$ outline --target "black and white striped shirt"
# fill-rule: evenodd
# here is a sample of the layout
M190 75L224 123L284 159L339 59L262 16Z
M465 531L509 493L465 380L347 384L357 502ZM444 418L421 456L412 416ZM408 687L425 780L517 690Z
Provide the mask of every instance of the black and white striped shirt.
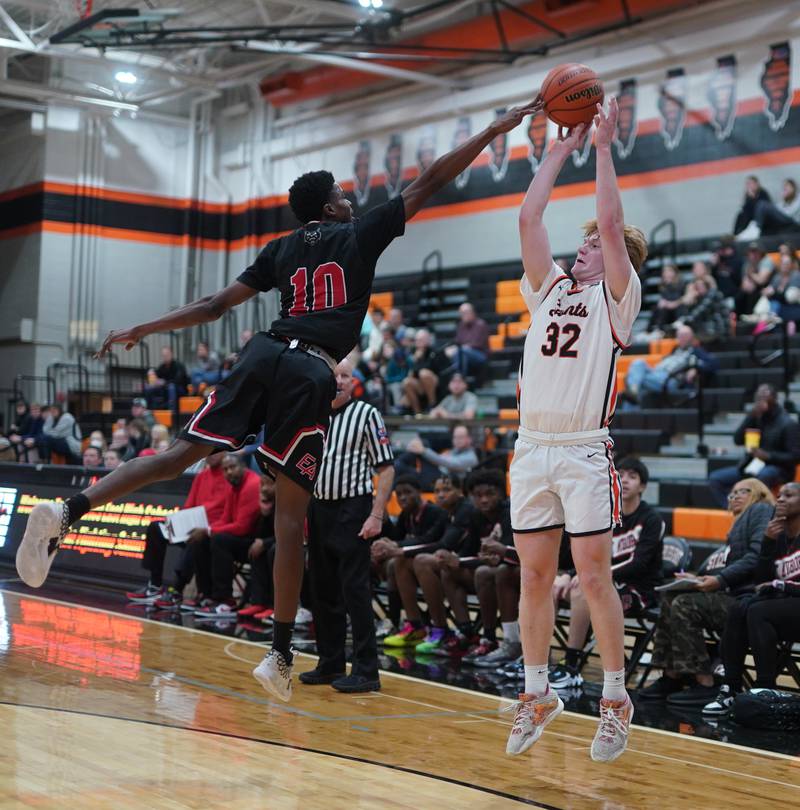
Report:
M372 475L375 468L394 462L387 431L380 413L375 407L361 400L351 400L342 408L332 413L324 450L321 470L316 483L314 494L319 500L336 500L373 493Z

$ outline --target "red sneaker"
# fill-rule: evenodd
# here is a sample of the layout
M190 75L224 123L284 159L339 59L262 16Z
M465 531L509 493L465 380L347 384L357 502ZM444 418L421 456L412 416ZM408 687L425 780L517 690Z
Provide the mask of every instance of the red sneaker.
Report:
M266 623L272 623L272 619L274 612L274 608L267 608L261 612L254 615L252 619Z
M250 605L246 607L239 610L237 614L240 617L255 617L255 615L264 611L267 609L265 605Z

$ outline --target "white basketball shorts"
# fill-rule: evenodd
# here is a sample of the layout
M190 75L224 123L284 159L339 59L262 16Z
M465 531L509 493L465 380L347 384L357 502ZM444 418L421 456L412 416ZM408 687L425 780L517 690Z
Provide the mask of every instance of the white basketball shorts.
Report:
M605 430L579 434L541 434L521 427L510 468L511 510L512 529L516 533L534 533L563 527L572 537L604 533L620 523L621 486L613 462L612 452L613 444Z

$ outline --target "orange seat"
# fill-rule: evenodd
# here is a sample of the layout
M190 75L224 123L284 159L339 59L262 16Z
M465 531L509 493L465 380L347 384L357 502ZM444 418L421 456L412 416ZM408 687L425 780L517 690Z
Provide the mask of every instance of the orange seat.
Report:
M670 354L677 345L677 340L673 338L662 338L662 339L651 341L649 345L650 354L658 355L662 357Z
M499 297L511 295L520 295L520 279L511 279L497 282L496 287L496 297Z
M374 292L370 297L369 309L379 308L387 312L393 307L393 292L390 291L386 292Z
M498 314L515 314L524 312L527 308L523 298L519 292L509 295L498 296L495 303L495 309Z
M673 534L695 539L705 539L721 541L725 539L733 523L733 515L723 510L711 509L675 508L672 515L672 530Z
M517 422L519 421L518 410L515 408L500 408L498 415L501 420L505 420Z
M661 356L657 354L652 353L647 355L621 355L617 361L617 371L627 372L631 364L637 360L643 360L648 363L649 366L653 367L661 360Z
M519 337L524 335L527 333L529 326L529 322L516 321L508 324L508 337Z
M65 456L54 451L51 451L50 460L50 464L57 465L66 465L66 458Z
M199 396L184 396L179 398L178 402L180 414L190 414L195 412L204 403L205 399Z
M499 334L495 335L489 335L489 345L490 351L499 351L503 349L505 343L505 339L504 335Z
M152 413L156 423L163 425L168 428L171 428L173 423L173 415L171 410L165 409L154 409Z

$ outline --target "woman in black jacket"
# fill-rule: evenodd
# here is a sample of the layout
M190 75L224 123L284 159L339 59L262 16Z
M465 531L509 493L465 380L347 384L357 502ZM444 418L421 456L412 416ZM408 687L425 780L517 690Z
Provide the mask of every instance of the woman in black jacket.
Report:
M703 713L713 715L726 713L732 707L736 693L742 691L745 658L749 648L752 652L756 669L755 688L775 688L778 671L778 643L785 641L800 641L800 483L790 482L781 487L774 515L765 532L754 577L759 584L755 594L738 602L731 608L722 641L722 656L725 669L725 680L715 700L705 706Z
M665 699L672 705L700 708L713 699L717 692L713 678L712 663L707 650L704 632L706 628L720 633L724 630L729 610L739 597L752 591L757 581L755 577L763 536L773 512L774 499L769 489L757 479L747 478L735 484L729 496L729 508L735 519L725 544L712 554L701 566L697 584L681 593L667 592L662 600L654 640L653 665L663 669L663 676L638 693L641 699Z

